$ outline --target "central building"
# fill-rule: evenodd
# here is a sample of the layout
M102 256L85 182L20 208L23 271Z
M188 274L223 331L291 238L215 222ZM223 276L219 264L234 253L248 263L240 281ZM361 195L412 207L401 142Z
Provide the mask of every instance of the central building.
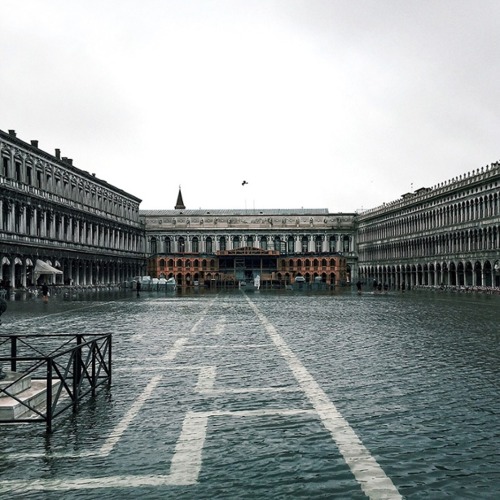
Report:
M356 214L332 214L326 209L289 209L191 210L184 207L180 189L174 210L140 210L140 217L146 228L148 274L153 277L174 278L180 286L201 285L215 287L229 287L251 282L258 276L262 287L283 287L293 284L297 277L306 282L334 286L348 283L353 279L352 272L355 263L354 244Z

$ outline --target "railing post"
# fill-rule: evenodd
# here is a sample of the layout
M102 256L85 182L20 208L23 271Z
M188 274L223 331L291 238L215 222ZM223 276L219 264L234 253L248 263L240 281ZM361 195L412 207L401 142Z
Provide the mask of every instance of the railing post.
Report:
M111 385L112 379L112 334L108 334L108 381L108 385Z
M74 351L73 356L73 411L76 411L78 404L79 396L80 392L81 370L81 345L82 339L81 335L76 335L77 345Z
M95 397L96 393L96 354L97 346L95 341L93 341L91 347L91 353L92 351L91 360L92 366L91 371L92 373L91 377L92 389L92 396Z
M77 405L78 383L78 379L77 375L78 369L78 360L77 353L76 349L75 349L72 354L73 360L73 371L72 390L73 410L75 413Z
M15 372L17 368L17 363L16 358L17 360L17 336L15 335L11 335L11 372Z
M52 362L51 358L46 358L47 368L47 374L46 407L46 430L48 434L52 432L52 398L53 398L52 393Z

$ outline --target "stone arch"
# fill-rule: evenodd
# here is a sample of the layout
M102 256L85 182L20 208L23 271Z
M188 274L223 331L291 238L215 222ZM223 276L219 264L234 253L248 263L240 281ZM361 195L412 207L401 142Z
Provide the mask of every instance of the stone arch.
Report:
M482 275L483 267L479 261L474 262L473 276L474 274L473 279L472 285L473 284L477 286L483 286L482 277Z
M496 260L493 264L492 274L492 278L493 286L498 287L500 287L500 260Z
M153 236L150 240L150 253L152 254L156 254L157 252L157 238Z
M448 273L449 283L449 285L456 286L458 285L457 272L457 265L452 261L448 263L443 263L443 273Z
M464 281L463 285L468 286L472 286L473 284L473 279L474 267L470 261L467 261L464 266Z
M484 281L483 286L487 286L489 287L493 286L493 266L492 266L490 261L486 260L483 265L483 273Z
M185 238L182 236L181 235L178 239L178 249L179 253L183 253L186 251L186 247Z

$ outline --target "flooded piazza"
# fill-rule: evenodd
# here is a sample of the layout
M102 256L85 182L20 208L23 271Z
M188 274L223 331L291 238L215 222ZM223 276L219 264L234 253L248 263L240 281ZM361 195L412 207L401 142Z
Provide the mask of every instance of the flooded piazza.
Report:
M174 292L90 291L52 296L46 304L38 297L21 297L10 301L2 319L1 334L113 333L113 376L110 388L101 388L96 398L86 398L75 415L69 411L55 419L53 434L46 435L44 424L0 425L0 498L46 499L225 498L409 498L498 498L500 494L500 374L500 295L421 291L358 294L351 290L304 292L281 290L178 291Z

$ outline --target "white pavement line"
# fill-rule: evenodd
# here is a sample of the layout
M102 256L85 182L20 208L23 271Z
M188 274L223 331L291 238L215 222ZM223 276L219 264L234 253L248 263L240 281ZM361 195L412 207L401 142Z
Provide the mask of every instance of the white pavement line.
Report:
M195 334L198 327L206 317L207 315L207 311L212 307L214 303L217 299L217 297L214 298L214 299L210 301L210 302L201 313L200 317L196 323L193 326L190 331L190 334L193 335Z
M281 354L287 362L294 376L318 414L324 426L328 430L359 484L366 495L372 498L401 499L402 497L393 483L363 444L359 438L328 397L287 344L267 318L257 307L247 295L246 298L248 302L264 326L267 332Z
M116 476L94 477L77 478L47 479L12 480L0 481L0 493L12 492L17 493L29 491L59 491L80 490L112 488L125 488L149 486L166 486L175 484L168 475L148 475L140 476L128 475L126 476Z
M211 348L220 349L246 349L265 348L267 349L273 345L271 344L266 344L261 343L257 344L204 344L190 345L186 348L193 349L213 349Z
M226 320L226 316L224 315L222 315L219 319L216 325L215 332L214 330L213 335L218 335L222 334L225 328Z
M296 392L302 390L298 388L276 387L237 388L221 388L215 389L216 367L214 366L200 367L200 371L197 384L195 390L199 393L211 396L227 394L263 393L270 392Z
M189 411L184 420L181 434L177 442L174 454L171 462L170 475L170 479L174 485L189 485L197 482L202 463L202 452L206 435L208 420L207 414Z
M36 318L27 318L7 323L4 322L3 327L18 326L27 323L31 323L35 322L39 325L39 322L45 318L52 318L56 316L72 315L76 312L88 309L101 307L109 303L101 303L97 304L94 304L77 307L73 309L69 309L65 311L50 313L40 316L36 316Z
M137 357L133 358L119 357L113 358L113 370L121 371L120 370L119 368L115 368L115 365L121 364L129 362L136 363L139 361L142 363L155 363L153 362L163 363L164 361L163 359L157 356L153 357L141 358L140 359ZM141 369L143 368L138 368Z
M46 453L36 452L34 453L3 453L0 457L1 459L18 460L38 458L78 458L82 456L81 454L77 453L69 454L71 453Z
M313 415L317 418L317 411L309 409L290 409L268 408L270 409L248 410L239 410L235 411L227 410L216 410L209 412L204 412L202 413L208 417L220 417L224 416L231 417L258 417L281 416Z
M117 368L113 368L113 372L138 372L142 373L153 372L176 369L171 367L157 366L134 366L136 367L130 366L132 367ZM156 361L159 363L164 363L164 359ZM134 360L135 362L138 360Z
M199 392L203 392L212 391L214 387L216 374L216 366L207 366L200 369L198 380L195 390Z
M253 388L231 388L209 389L202 389L198 391L205 395L213 395L234 394L257 393L267 393L290 392L302 392L302 389L297 387L293 388L289 388L285 387L281 388L276 387L257 387Z
M181 434L177 442L169 474L163 475L150 475L138 476L134 475L74 478L49 479L10 480L0 481L0 493L35 491L58 491L81 490L113 488L134 488L146 486L178 486L191 485L197 482L202 463L202 452L207 433L208 417L261 417L276 416L318 415L315 410L299 409L262 409L260 410L235 411L189 412L185 417Z
M230 411L195 412L191 411L187 413L183 423L181 434L177 442L174 454L171 462L170 475L171 484L180 485L191 485L197 482L202 463L202 453L207 431L208 419L211 417L255 417L272 416L276 415L281 416L291 416L307 414L317 415L317 411L309 410L277 409L264 409L264 410Z
M86 451L74 453L61 452L47 453L11 453L4 455L10 459L49 458L81 458L97 456L108 456L125 431L133 419L138 413L145 402L149 398L162 377L160 374L152 378L142 393L134 402L131 407L114 429L102 447L97 451Z
M167 366L164 365L165 359L158 359L155 361L162 364L159 366L147 366L143 367L139 366L133 366L125 368L116 368L112 370L115 372L149 372L153 371L155 372L183 370L196 371L207 367L206 366L200 365ZM135 358L133 361L137 361Z
M168 351L166 355L161 358L162 360L167 361L173 361L177 355L183 348L186 343L187 343L188 339L187 337L183 337L185 338L180 338L175 341L172 348Z
M189 334L193 335L195 334L198 327L202 322L205 318L205 314L203 314L193 326L190 331Z
M115 428L99 451L99 456L107 456L112 450L132 421L136 416L148 398L149 398L159 382L162 378L161 374L152 378L140 396L135 401L129 410Z

